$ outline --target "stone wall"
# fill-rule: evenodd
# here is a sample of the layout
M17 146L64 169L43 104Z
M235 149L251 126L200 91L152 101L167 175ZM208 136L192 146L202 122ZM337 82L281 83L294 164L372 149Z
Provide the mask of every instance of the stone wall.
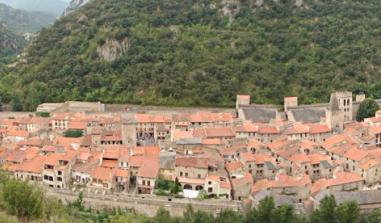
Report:
M168 210L172 216L182 216L189 204L196 210L201 210L215 214L224 209L231 209L237 211L242 211L242 206L240 202L220 199L206 200L201 201L188 199L181 199L155 196L151 195L144 196L127 194L96 194L84 192L83 197L84 205L87 207L92 206L90 207L96 210L100 210L118 208L125 210L133 210L140 214L142 214L153 217L161 206L162 207ZM74 192L67 190L46 189L46 195L49 197L55 197L61 200L65 203L72 202L76 200L78 196L78 192Z

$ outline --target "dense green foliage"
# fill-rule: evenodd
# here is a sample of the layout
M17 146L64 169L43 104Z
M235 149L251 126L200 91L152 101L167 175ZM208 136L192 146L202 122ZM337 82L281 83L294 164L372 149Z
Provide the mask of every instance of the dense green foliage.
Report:
M356 120L359 121L363 121L365 118L374 117L376 112L379 110L379 106L376 101L375 101L372 99L365 99L360 105L359 109L356 116Z
M175 181L171 181L163 179L158 179L156 182L155 189L155 194L160 195L176 195L183 190L182 189L180 182L179 184L177 177Z
M36 112L36 116L39 117L50 117L50 113L48 112Z
M3 72L0 92L9 102L16 91L22 97L24 109L31 110L39 103L49 101L80 100L112 102L118 103L126 102L150 104L185 105L233 105L237 93L250 94L255 103L281 103L284 95L298 95L301 103L327 101L331 91L343 89L366 93L375 97L381 96L381 59L380 38L381 0L351 0L327 1L304 0L303 7L295 7L294 0L266 1L264 6L258 7L251 1L243 0L239 3L225 3L221 0L94 0L78 11L57 21L54 26L43 30L37 40L28 48L27 63L14 69ZM104 61L97 51L98 46L103 46L109 40L128 40L127 51L112 62ZM231 20L223 11L232 11Z
M20 182L16 180L9 180L4 184L3 191L3 198L10 213L15 215L20 221L27 222L31 220L41 218L43 213L43 200L42 191L35 189L27 184L27 182Z
M79 130L68 130L64 132L64 136L67 137L74 138L78 138L83 136L83 131Z
M30 32L38 32L41 28L46 26L54 22L55 17L45 13L39 12L31 12L14 9L7 5L0 3L0 23L4 24L13 32L19 34Z

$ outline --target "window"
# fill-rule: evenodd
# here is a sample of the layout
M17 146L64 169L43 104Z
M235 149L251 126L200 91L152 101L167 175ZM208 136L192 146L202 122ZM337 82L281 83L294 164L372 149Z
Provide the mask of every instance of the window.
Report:
M150 181L147 181L147 186L150 186Z
M211 193L213 192L213 188L209 187L211 188L208 188L208 192Z
M58 175L62 175L62 171L58 171Z
M57 180L60 182L62 182L62 177L58 177Z
M182 177L183 176L183 172L180 172L180 176Z
M198 174L198 178L201 178L201 174Z
M145 185L145 180L143 180L142 183L142 185Z
M188 173L185 173L185 177L188 177Z

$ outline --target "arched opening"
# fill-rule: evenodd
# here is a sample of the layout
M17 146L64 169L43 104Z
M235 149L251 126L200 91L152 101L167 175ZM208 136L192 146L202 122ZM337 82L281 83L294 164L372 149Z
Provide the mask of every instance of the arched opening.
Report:
M199 185L197 186L196 186L195 190L196 188L196 192L197 191L203 190L203 187Z
M185 186L184 184L184 189L191 190L192 190L192 186L188 184L186 184Z

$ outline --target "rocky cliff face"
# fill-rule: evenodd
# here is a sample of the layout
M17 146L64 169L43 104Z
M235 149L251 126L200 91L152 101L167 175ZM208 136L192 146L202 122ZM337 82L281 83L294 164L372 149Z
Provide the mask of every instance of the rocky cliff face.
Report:
M22 37L15 34L9 31L4 25L0 23L0 57L12 55L19 52L19 51L22 47L24 42Z
M64 11L64 15L67 15L72 12L78 9L83 6L89 2L91 1L89 0L72 0L70 3L69 7Z
M97 47L97 52L99 57L104 61L111 62L117 59L126 52L130 47L130 42L128 38L123 39L125 40L120 41L113 39L109 39L102 45Z

